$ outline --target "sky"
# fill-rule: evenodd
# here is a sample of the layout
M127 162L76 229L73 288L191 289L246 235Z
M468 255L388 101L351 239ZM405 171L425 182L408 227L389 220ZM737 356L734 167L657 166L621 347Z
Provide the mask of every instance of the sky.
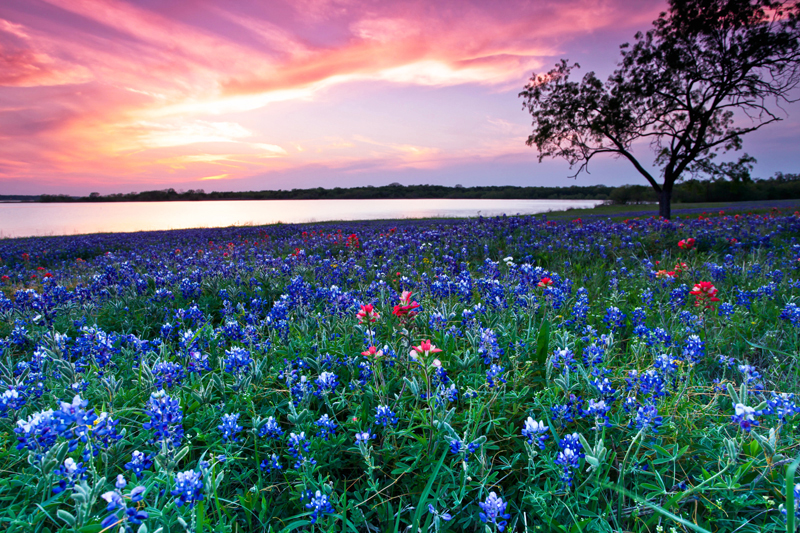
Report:
M47 0L3 0L0 4L0 194L107 194L159 189L226 191L403 184L554 186L645 183L628 162L610 158L593 161L588 173L571 180L569 165L561 160L538 161L536 149L525 145L532 123L518 95L533 73L547 71L562 58L582 64L578 76L593 70L604 80L619 61L619 44L633 41L634 33L647 30L667 4L660 0L381 1L359 0ZM745 137L744 151L757 158L756 177L799 170L800 105L788 106L786 119ZM647 146L635 153L647 160Z

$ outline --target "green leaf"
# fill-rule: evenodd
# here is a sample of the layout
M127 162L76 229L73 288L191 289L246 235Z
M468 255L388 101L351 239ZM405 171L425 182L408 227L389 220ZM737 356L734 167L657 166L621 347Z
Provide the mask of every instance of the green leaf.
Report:
M200 500L197 504L197 508L196 515L197 519L196 528L196 533L203 533L205 524L205 510L204 501Z
M449 450L445 450L444 453L431 474L425 488L422 493L417 503L412 524L412 530L416 531L418 527L420 517L423 510L426 510L425 506L425 502L432 488L434 482L448 454Z
M641 487L658 493L662 493L663 491L662 487L660 487L651 483L644 482L640 484Z
M69 512L65 510L59 509L57 512L57 516L71 527L75 527L76 518Z
M786 479L785 477L786 484L785 488L786 500L785 506L786 512L786 529L787 533L794 533L796 529L795 518L795 509L796 503L794 497L794 481L796 469L800 463L800 456L791 463L791 465L787 468Z
M545 319L540 327L537 339L536 360L540 369L544 369L549 348L550 330L550 325L549 321Z

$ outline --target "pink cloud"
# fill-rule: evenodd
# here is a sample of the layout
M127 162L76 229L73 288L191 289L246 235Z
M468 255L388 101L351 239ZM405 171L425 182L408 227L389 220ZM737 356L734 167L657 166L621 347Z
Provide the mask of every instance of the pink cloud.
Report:
M617 29L645 29L663 6L661 2L578 0L563 2L384 2L328 0L297 0L278 4L177 2L149 7L120 0L47 0L53 10L28 11L23 0L11 0L0 12L0 180L40 180L47 175L62 176L64 184L98 183L105 179L143 187L202 179L234 180L257 173L322 165L331 168L432 168L474 158L488 159L524 151L524 133L518 128L503 133L478 113L474 129L484 136L459 133L460 137L438 141L390 138L336 110L337 101L329 101L331 122L316 125L312 119L275 122L275 110L286 105L298 110L295 117L311 115L305 108L327 102L333 87L346 86L357 99L361 84L439 88L463 86L483 95L518 89L532 70L544 68L569 49L570 43L591 32ZM613 54L620 41L608 45Z

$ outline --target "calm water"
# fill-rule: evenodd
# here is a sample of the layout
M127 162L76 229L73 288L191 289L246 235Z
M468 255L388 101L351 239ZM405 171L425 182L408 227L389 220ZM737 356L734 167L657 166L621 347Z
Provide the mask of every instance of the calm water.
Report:
M406 218L495 216L505 214L533 214L572 208L589 208L601 202L596 200L452 200L425 199L421 200L273 200L249 201L161 202L99 203L0 203L0 238L35 236L178 229L240 225L261 225L279 222L294 223L345 220L401 219Z

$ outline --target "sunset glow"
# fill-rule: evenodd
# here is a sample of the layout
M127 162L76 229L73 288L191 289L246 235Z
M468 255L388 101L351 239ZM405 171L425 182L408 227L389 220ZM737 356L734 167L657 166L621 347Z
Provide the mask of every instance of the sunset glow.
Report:
M401 183L569 185L565 163L537 164L535 150L524 145L531 124L516 96L532 73L548 69L563 56L605 76L618 59L618 45L631 40L635 31L647 29L667 3L661 1L585 0L518 2L374 2L358 0L297 0L289 2L162 0L5 0L0 7L0 194L123 192L172 187L176 189L250 190ZM768 152L784 165L773 170L792 171L789 140L795 138L797 121L787 120L774 131L753 141L767 150L762 154L747 142L745 148L764 165ZM638 182L636 175L620 162L608 162L577 184Z

